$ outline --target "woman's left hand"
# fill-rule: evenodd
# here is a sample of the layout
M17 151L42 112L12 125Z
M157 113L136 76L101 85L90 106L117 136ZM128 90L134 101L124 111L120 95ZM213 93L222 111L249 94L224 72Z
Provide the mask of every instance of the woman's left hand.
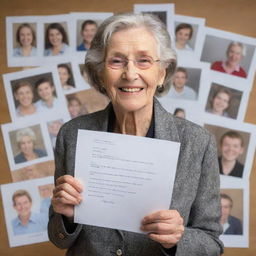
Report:
M182 218L177 210L161 210L159 211L144 217L142 221L141 231L149 232L149 237L153 240L160 243L164 248L170 248L174 246L178 243L181 238L184 231L183 218Z

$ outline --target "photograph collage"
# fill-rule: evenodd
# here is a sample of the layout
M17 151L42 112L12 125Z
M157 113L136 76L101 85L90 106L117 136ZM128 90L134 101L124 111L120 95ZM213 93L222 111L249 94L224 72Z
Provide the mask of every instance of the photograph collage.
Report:
M58 132L64 123L79 116L104 109L109 103L108 97L90 86L83 67L86 53L90 46L100 24L114 13L104 12L80 12L47 16L18 16L6 17L7 59L8 67L22 67L21 71L4 74L3 79L11 122L1 126L10 171L13 183L0 185L10 248L19 246L48 241L47 228L48 211L54 186L54 150ZM205 128L214 135L218 150L218 160L220 173L221 221L223 232L220 238L226 247L234 247L245 248L249 246L249 185L256 145L256 125L244 122L256 68L256 39L254 38L208 27L204 18L193 17L175 14L175 4L134 4L134 13L150 13L157 16L166 26L172 40L172 44L177 56L177 68L172 78L169 93L157 99L168 112L180 118L184 118ZM30 219L22 218L29 213Z

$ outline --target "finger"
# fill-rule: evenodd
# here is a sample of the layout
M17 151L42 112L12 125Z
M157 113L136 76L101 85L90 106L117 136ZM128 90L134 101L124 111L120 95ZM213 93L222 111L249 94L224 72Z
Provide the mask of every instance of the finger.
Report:
M58 199L53 199L52 201L52 205L55 212L61 214L65 215L66 217L71 218L74 216L74 205L63 204L59 202L58 203Z
M74 187L77 191L81 193L83 191L83 187L80 181L72 176L70 175L62 175L64 176L60 176L56 181L56 185L61 185L59 184L67 183Z
M69 194L66 192L62 190L63 191L60 191L54 195L53 200L57 200L56 201L61 203L64 204L68 204L75 205L80 204L82 200L79 198L74 197Z
M180 216L178 212L175 210L162 210L155 212L149 215L144 217L142 221L142 224L145 224L155 222L161 220L169 220L177 216Z
M177 244L180 240L182 236L182 234L170 235L163 235L151 233L149 235L150 239L151 239L157 242L162 244L166 248L171 248L172 246Z
M63 190L64 191L71 195L71 196L82 199L82 197L80 193L73 187L69 184L68 183L65 183L61 184L55 187L54 191L53 192L54 195Z
M180 227L176 224L168 224L159 222L157 223L153 223L141 226L141 230L145 232L151 232L159 234L172 234L176 232L180 232L182 231L182 227Z

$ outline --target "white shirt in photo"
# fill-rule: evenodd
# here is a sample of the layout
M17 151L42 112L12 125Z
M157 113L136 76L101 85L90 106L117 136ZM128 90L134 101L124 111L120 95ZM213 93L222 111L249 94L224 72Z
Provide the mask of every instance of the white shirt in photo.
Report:
M192 100L196 100L197 98L197 93L191 88L185 85L182 92L178 92L176 91L174 86L171 86L170 90L168 94L169 97L175 99L179 99Z

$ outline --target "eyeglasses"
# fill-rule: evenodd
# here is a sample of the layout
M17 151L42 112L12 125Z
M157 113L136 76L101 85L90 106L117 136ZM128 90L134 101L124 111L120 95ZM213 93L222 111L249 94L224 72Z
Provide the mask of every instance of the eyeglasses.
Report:
M148 69L156 62L160 62L160 60L153 60L153 58L149 56L145 56L147 57L140 57L133 60L132 59L128 59L121 57L113 57L109 58L106 62L108 67L112 68L113 69L123 69L128 65L129 61L133 61L134 65L138 68L143 70Z

